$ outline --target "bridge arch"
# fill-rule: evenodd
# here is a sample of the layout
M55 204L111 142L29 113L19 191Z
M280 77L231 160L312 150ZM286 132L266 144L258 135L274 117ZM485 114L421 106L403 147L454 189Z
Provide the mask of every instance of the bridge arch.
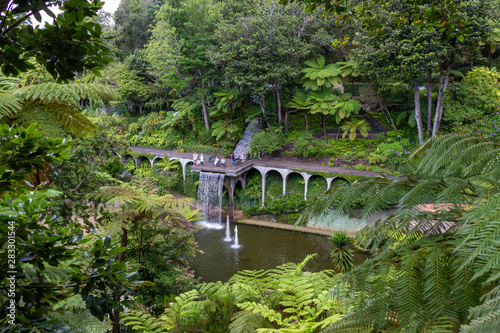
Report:
M151 166L152 166L156 163L162 160L163 160L163 158L167 157L165 156L155 156L151 161Z
M128 154L125 154L121 156L118 154L117 154L120 158L122 164L128 163L127 162L128 160L132 158L133 160L133 156Z
M327 182L327 190L328 190L333 186L339 183L350 183L345 178L341 177L328 177L330 178L325 178Z
M150 164L151 167L151 160L146 156L137 156L139 157L135 158L134 157L135 163L136 168L140 168L140 166L143 162L147 160Z
M287 174L285 179L284 181L284 185L283 194L286 194L290 189L290 187L293 183L294 179L300 178L298 179L303 180L304 180L304 185L300 186L300 188L293 188L294 191L299 192L299 191L304 192L305 185L305 181L304 177L300 172L292 170L292 171Z
M312 198L316 197L319 193L323 193L327 191L328 187L328 181L323 176L319 175L312 175L309 179L308 193L307 191L306 196L308 198Z

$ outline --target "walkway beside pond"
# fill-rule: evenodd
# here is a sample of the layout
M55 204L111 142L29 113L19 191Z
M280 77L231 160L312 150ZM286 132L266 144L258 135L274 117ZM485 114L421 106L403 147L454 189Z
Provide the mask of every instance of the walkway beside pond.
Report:
M278 223L269 221L265 221L249 219L241 218L243 219L238 219L236 223L243 224L253 225L263 227L300 232L328 236L334 234L335 230L322 229L304 226L298 226L282 223Z

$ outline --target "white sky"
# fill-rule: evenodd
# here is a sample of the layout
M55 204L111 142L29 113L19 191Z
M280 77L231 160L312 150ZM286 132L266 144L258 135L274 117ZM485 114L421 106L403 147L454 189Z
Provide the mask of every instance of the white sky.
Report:
M108 13L114 14L114 13L118 7L121 1L122 0L104 0L104 4L102 10L100 11L110 12ZM45 12L41 11L42 21L42 25L43 25L45 21L50 22L52 22L52 18L49 17ZM54 13L56 16L60 11L56 8L51 8L51 9ZM32 21L33 21L34 25L38 25L39 23L33 17Z

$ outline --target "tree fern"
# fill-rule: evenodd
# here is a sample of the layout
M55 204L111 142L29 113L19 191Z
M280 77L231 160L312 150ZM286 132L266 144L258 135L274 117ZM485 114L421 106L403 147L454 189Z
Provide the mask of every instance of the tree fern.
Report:
M81 99L100 100L111 100L116 98L117 96L113 89L107 86L91 83L73 83L69 84L47 83L30 85L19 88L13 88L0 92L0 121L4 122L25 125L36 121L39 125L44 124L42 129L53 134L59 134L58 129L75 133L78 136L89 135L95 128L94 124L85 116L80 111L78 107L78 103Z
M4 92L0 92L0 119L4 117L11 117L22 107L20 98L16 97L9 93Z
M166 332L169 326L161 320L153 317L148 313L142 311L130 310L120 314L120 319L124 320L124 325L130 328L135 332L144 333L157 333Z
M240 311L235 314L231 323L229 326L229 333L254 333L257 329L262 328L273 328L273 325L264 317L259 313L257 313L251 310L246 311Z
M499 143L498 139L459 133L446 135L428 141L413 153L412 158L419 163L418 168L424 179L375 179L356 183L348 187L334 188L324 197L314 202L312 210L319 211L334 209L344 213L351 204L362 202L366 207L365 215L369 215L391 204L399 207L398 213L378 221L358 234L357 241L360 247L375 251L375 257L356 267L342 278L341 283L349 288L335 288L331 290L332 297L351 297L353 301L351 311L343 318L323 331L328 332L347 330L353 331L366 327L380 330L395 325L406 332L452 332L460 324L463 332L492 332L497 330L500 319L498 310L499 292L495 287L500 281L500 231Z
M89 310L78 310L80 311L50 312L48 313L48 317L62 323L65 326L71 328L76 332L86 333L103 332L111 330L111 323L109 319L105 319L104 321L100 321L95 317L91 315Z

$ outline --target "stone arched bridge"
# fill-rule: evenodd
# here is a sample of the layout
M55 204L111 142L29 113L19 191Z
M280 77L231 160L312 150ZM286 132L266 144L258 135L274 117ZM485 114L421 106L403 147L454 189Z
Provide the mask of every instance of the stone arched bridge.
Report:
M339 167L330 167L322 165L296 162L274 159L261 160L255 159L250 159L237 165L232 165L230 159L226 159L226 167L214 166L213 163L208 162L209 154L206 154L204 165L192 165L191 172L204 172L223 173L225 176L225 185L228 190L231 210L231 218L233 218L233 205L234 189L237 183L241 182L242 187L246 188L246 175L250 170L255 169L259 171L262 177L262 207L265 203L266 177L270 171L277 171L282 176L283 184L283 194L286 194L286 185L289 175L295 173L299 174L303 177L305 186L304 198L307 199L307 195L309 180L312 176L323 176L327 183L327 190L335 179L342 179L348 181L356 178L367 177L380 177L380 173L361 171ZM194 153L180 153L173 151L154 148L131 147L132 154L115 152L121 159L123 164L130 158L134 159L136 167L139 167L143 162L147 161L152 165L166 156L171 160L178 160L182 167L184 181L186 178L187 166L193 163L192 157Z

